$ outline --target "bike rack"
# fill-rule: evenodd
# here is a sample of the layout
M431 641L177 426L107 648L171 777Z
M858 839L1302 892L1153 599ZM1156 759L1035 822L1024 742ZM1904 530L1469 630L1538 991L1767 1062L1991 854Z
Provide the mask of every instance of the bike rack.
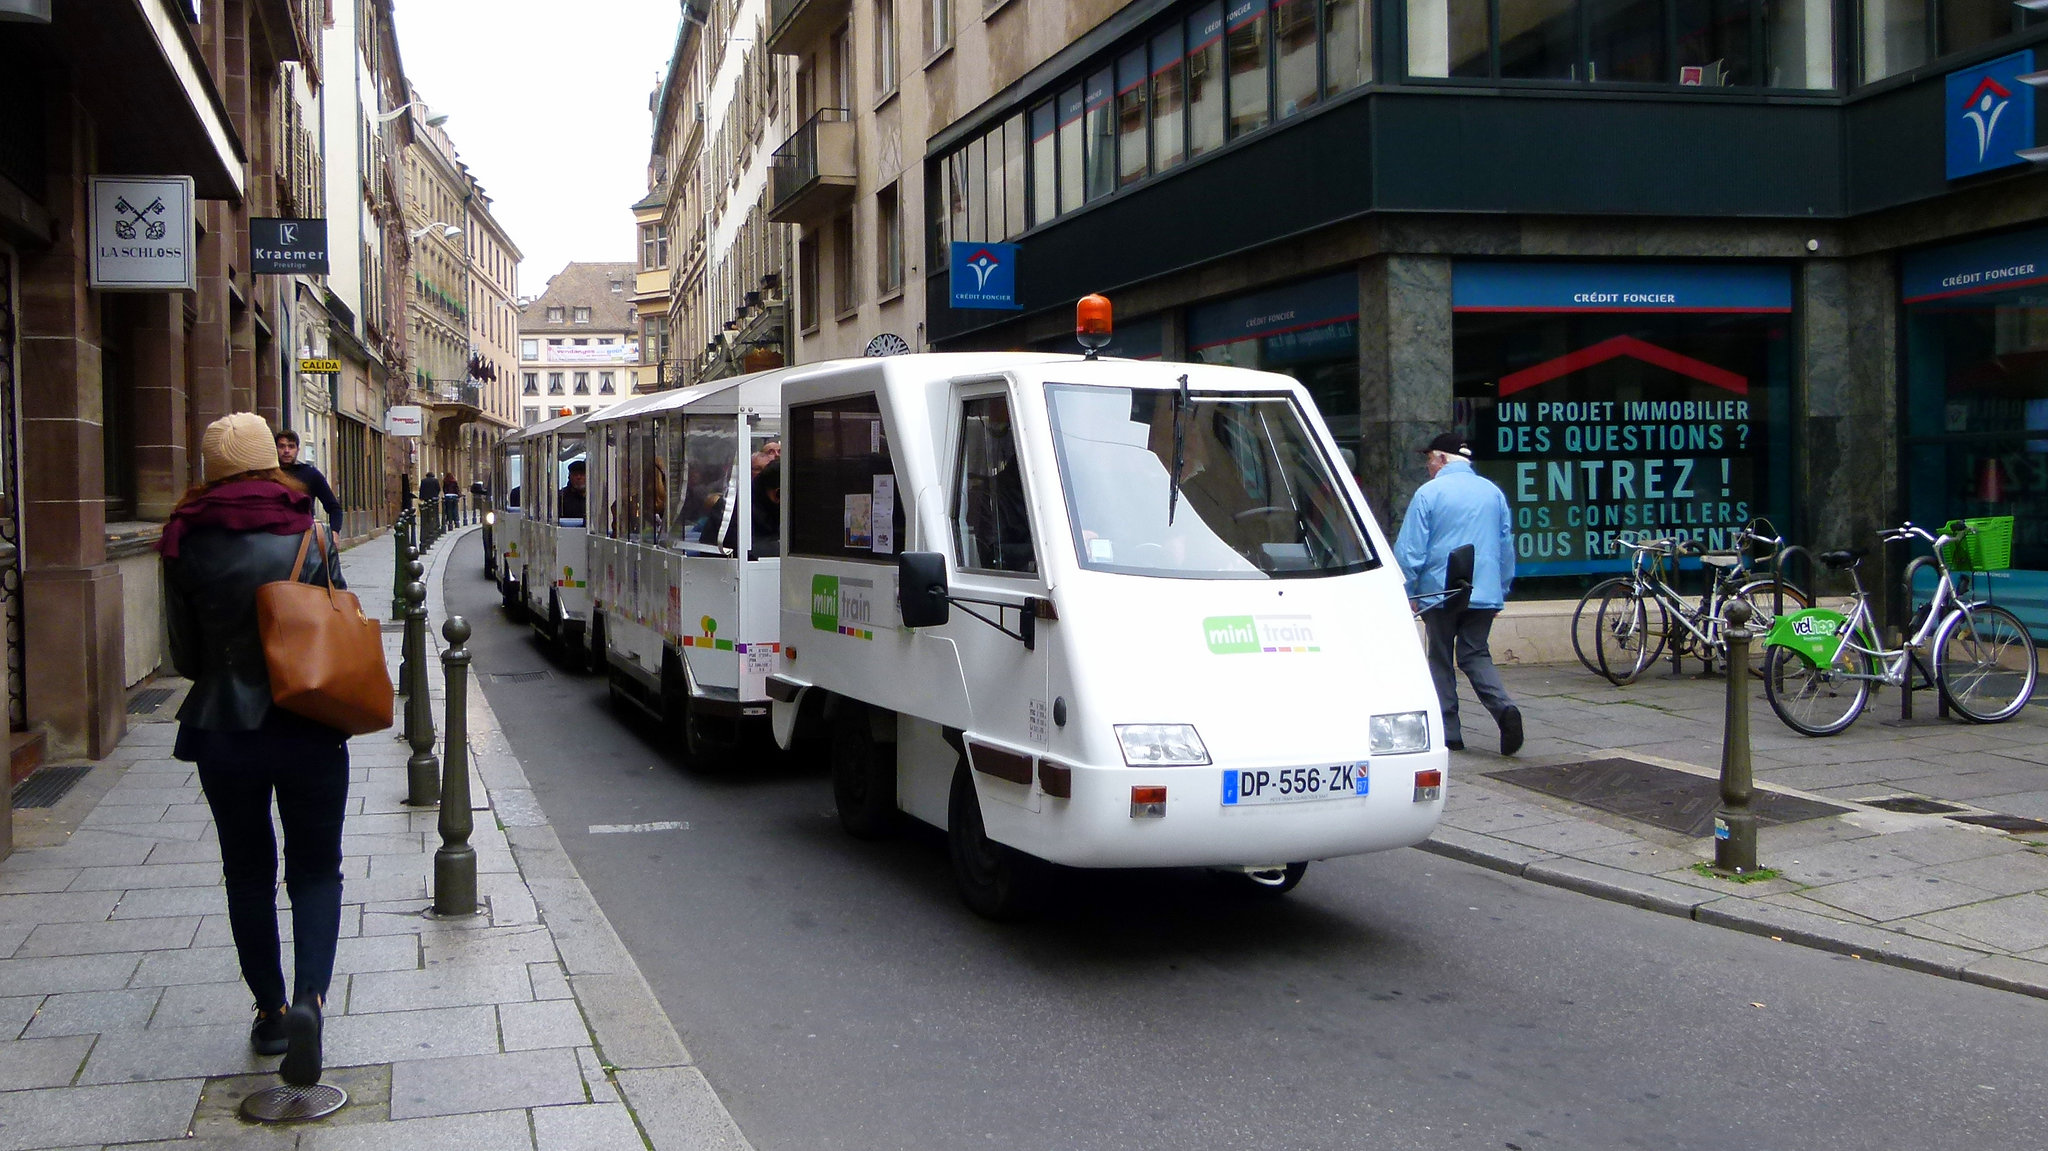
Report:
M1809 590L1816 587L1816 567L1813 555L1807 548L1799 545L1783 545L1776 549L1772 557L1770 568L1773 582L1773 617L1784 614L1783 586L1789 582L1787 559L1796 558L1801 559Z
M1936 689L1931 669L1922 660L1919 652L1908 652L1908 665L1901 692L1900 715L1895 725L1915 724L1913 694L1920 686L1918 680L1924 676L1924 687ZM1913 580L1921 568L1937 566L1933 556L1920 556L1912 560L1905 568L1901 583L1903 594L1891 613L1895 620L1910 619L1910 607L1913 601ZM1948 701L1936 690L1937 719L1949 719ZM1899 630L1903 646L1905 622L1894 624Z

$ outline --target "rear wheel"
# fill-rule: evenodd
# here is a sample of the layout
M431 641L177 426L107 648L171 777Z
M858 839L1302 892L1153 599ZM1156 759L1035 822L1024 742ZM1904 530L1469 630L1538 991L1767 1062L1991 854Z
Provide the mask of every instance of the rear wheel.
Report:
M1758 579L1742 585L1732 597L1746 603L1752 608L1752 617L1748 627L1752 635L1749 650L1749 665L1752 675L1761 675L1765 650L1762 642L1779 616L1812 606L1811 598L1797 586L1767 579Z
M964 760L956 768L949 798L948 825L949 852L959 893L969 908L983 917L999 921L1017 919L1032 911L1044 879L1044 863L1031 856L988 839L971 773Z
M873 730L877 713L863 705L845 704L834 719L831 753L831 769L835 804L842 826L856 838L873 839L887 835L895 827L897 812L895 746L877 739Z
M1603 597L1596 617L1598 658L1601 672L1619 686L1632 682L1663 652L1668 628L1668 615L1662 603L1647 592L1624 586L1612 590Z
M1604 675L1597 661L1597 634L1598 608L1603 598L1614 589L1630 587L1630 580L1617 577L1600 582L1583 595L1576 606L1571 623L1571 636L1574 653L1589 672Z
M1281 866L1250 871L1235 870L1211 872L1235 890L1266 897L1277 897L1291 892L1301 881L1309 864L1305 861L1296 861Z
M1953 709L1975 723L1993 723L2009 719L2029 702L2038 675L2038 659L2033 639L2021 621L2007 609L1987 604L1977 604L1960 608L1943 621L1934 638L1933 670L1943 697Z
M1780 645L1768 648L1762 665L1766 699L1784 723L1802 734L1818 737L1835 734L1847 728L1857 718L1867 702L1871 684L1868 678L1869 656L1845 646L1830 665L1820 667L1805 654Z

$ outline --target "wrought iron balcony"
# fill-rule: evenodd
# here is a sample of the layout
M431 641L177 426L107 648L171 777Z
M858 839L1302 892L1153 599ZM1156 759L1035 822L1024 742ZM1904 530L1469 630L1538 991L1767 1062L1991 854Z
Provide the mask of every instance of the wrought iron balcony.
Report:
M853 197L857 174L854 122L846 108L823 108L803 124L772 156L770 220L779 223L813 224Z

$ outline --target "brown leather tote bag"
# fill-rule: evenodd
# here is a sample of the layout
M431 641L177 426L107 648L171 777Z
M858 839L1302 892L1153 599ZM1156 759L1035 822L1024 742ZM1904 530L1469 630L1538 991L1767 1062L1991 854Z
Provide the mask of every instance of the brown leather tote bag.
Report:
M293 565L291 579L263 584L255 592L259 633L264 648L273 698L278 707L355 736L392 726L394 695L383 648L380 623L365 616L355 593L298 581L309 547L318 544L322 571L331 574L331 563L317 525L307 531Z

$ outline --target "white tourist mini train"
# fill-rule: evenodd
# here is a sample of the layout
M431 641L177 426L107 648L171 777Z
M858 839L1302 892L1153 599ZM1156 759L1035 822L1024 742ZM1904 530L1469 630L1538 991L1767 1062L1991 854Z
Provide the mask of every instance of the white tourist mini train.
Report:
M584 415L560 416L525 428L500 445L499 482L512 481L503 490L508 522L494 529L494 538L503 541L504 554L497 566L500 589L507 603L530 618L535 628L574 664L583 661L590 600L584 513L574 505L583 495L575 493L570 476L585 469Z
M783 748L809 738L828 745L838 815L854 835L882 835L903 813L947 832L957 880L970 907L1000 917L1024 904L1045 861L1077 867L1208 866L1274 892L1292 888L1310 860L1409 846L1429 836L1441 813L1447 756L1434 692L1392 553L1306 392L1289 377L1226 367L1029 354L932 354L810 364L692 388L591 417L593 641L616 690L683 728L694 754L716 754L765 719ZM575 421L530 439L527 459L561 461Z

